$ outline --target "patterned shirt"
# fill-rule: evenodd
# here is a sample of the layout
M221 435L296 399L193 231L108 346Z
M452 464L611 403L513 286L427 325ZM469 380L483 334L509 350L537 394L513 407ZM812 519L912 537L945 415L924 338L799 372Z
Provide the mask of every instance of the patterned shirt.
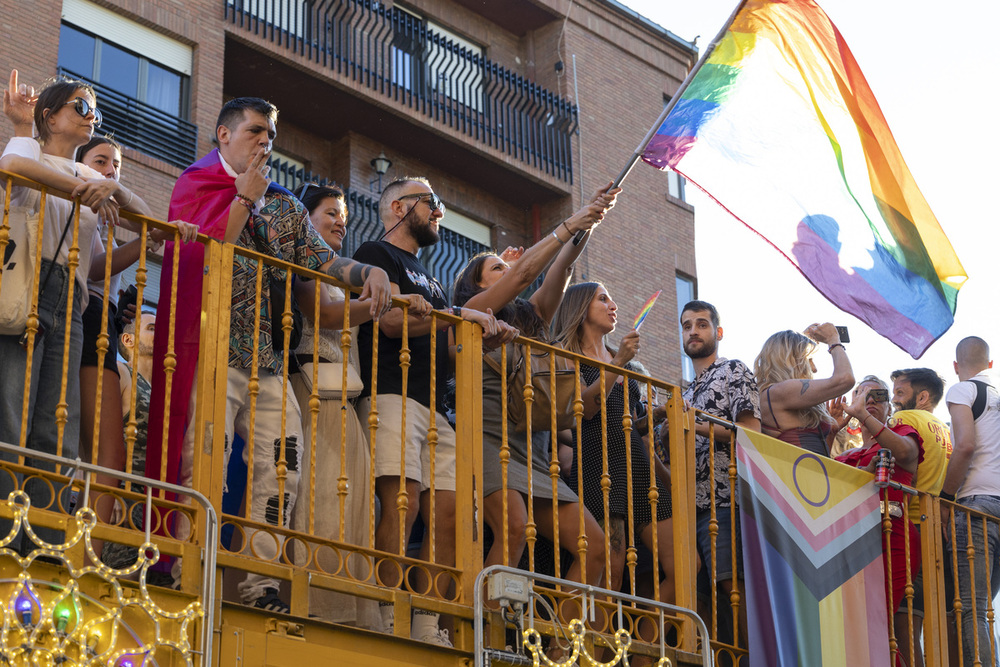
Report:
M294 264L315 270L336 256L312 225L302 204L283 188L272 188L267 192L263 206L243 229L236 243L241 248L257 251L258 247L254 240L255 234L270 250L272 256ZM234 258L232 292L229 367L250 370L253 361L256 290L257 261L237 254ZM265 269L261 293L259 336L257 343L258 367L280 375L282 371L282 360L273 350L271 327L269 277L271 269ZM284 271L280 271L280 277L284 279Z
M683 392L683 396L694 408L723 419L735 422L741 413L751 412L755 418L760 418L759 397L756 381L753 374L745 364L738 360L729 360L720 357L708 367L702 371ZM707 436L697 435L695 450L696 506L699 511L709 509L711 504L711 488L709 468L710 456L710 442ZM716 441L714 474L716 507L730 507L730 485L729 472L730 458L727 444Z

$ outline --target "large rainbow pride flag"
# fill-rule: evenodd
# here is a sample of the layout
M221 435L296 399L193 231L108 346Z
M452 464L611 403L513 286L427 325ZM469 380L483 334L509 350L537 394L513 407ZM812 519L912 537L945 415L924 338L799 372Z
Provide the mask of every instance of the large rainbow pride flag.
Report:
M786 256L823 295L917 358L952 325L958 291L967 276L950 243L912 178L875 98L841 34L818 5L810 0L748 0L688 84L644 151L642 159L657 168L670 168L686 177Z
M750 667L890 666L879 497L870 474L758 433L738 429L737 448L740 504L747 600Z

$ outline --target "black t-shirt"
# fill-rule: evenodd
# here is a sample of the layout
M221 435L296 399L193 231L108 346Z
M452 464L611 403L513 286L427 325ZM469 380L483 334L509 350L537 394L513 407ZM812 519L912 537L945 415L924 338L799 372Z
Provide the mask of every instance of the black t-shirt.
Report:
M447 309L449 305L443 288L414 255L387 242L365 242L354 254L354 260L382 268L386 272L390 281L398 286L401 294L421 294L436 309ZM407 396L426 406L430 407L430 334L409 337L410 363L408 377ZM402 395L402 375L398 360L403 338L389 338L380 329L378 345L379 363L377 393ZM436 410L444 415L443 399L450 372L448 334L447 330L438 330L437 337ZM370 395L373 322L360 325L358 345L362 374L365 384L361 397Z

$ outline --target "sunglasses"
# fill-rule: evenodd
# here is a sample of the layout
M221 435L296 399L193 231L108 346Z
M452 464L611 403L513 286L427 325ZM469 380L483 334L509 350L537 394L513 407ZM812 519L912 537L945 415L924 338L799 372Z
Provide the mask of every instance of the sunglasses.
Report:
M422 193L416 193L399 196L399 200L410 198L414 198L420 201L424 201L430 206L431 211L440 210L442 214L446 212L445 204L442 201L435 193L429 192ZM424 197L430 198L425 201Z
M301 188L296 197L300 202L304 200L306 194L314 184L311 182L306 182Z
M85 118L92 113L94 116L94 126L98 128L101 124L103 119L101 112L96 107L91 105L85 98L77 97L70 101L66 102L63 106L74 105L74 109L77 114L83 118Z

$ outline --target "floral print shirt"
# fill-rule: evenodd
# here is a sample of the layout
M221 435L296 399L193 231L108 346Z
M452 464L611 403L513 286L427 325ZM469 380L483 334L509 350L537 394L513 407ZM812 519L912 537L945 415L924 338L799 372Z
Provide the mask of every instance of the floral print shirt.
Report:
M236 245L242 248L258 251L255 235L269 248L272 256L294 264L315 270L336 256L313 226L302 204L284 189L271 189L265 196L264 206L252 216L249 223L243 228ZM237 254L234 258L233 271L229 366L233 368L251 369L254 347L258 352L258 367L279 375L282 371L282 360L273 350L271 326L269 276L272 268L266 268L262 282L259 337L256 346L254 342L257 260Z
M755 418L760 418L758 389L754 375L743 362L720 357L698 375L683 392L683 397L695 408L723 419L735 422L740 413L751 412ZM709 470L710 454L710 442L707 436L697 435L695 450L696 506L698 510L708 510L712 501L711 475ZM714 476L716 507L730 507L729 449L727 444L717 442L715 447Z

